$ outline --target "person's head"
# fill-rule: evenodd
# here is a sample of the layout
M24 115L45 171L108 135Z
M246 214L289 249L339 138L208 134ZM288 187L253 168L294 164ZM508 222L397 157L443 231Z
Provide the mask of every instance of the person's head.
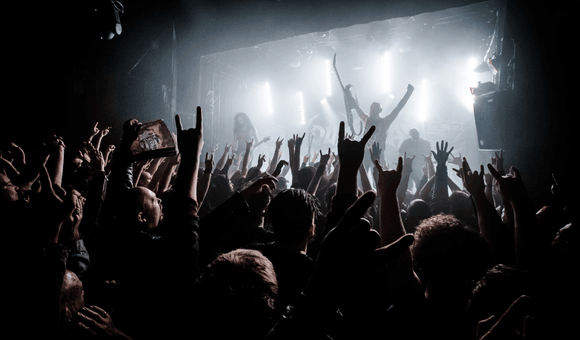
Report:
M268 207L268 216L277 242L291 246L300 244L304 242L309 242L314 237L315 223L320 211L320 206L317 199L303 189L290 188L279 193L273 198Z
M377 102L373 102L370 107L370 116L377 116L382 112L382 108L381 104Z
M252 182L256 179L262 174L260 170L256 165L255 167L251 167L248 171L246 177L246 182Z
M229 339L234 335L241 338L250 338L251 334L263 337L272 325L278 292L278 281L272 264L260 251L245 249L238 249L233 251L220 255L204 269L196 284L196 307L201 327L210 332L212 338L223 339Z
M404 223L405 228L407 233L414 233L417 227L421 221L428 218L432 216L432 213L428 203L421 199L415 199L410 202L407 209L406 217Z
M298 186L303 189L307 190L310 183L316 172L316 168L309 166L307 166L299 170L298 175Z
M161 222L163 217L161 201L152 190L142 187L134 187L119 194L117 202L117 218L124 223L136 228L141 231L151 232L155 231Z
M5 203L14 202L19 199L19 192L18 194L19 187L15 185L11 182L10 178L1 172L0 173L0 185L1 199L1 203Z
M451 215L439 214L422 221L415 233L415 242L411 249L415 266L426 288L426 297L433 300L454 299L458 298L467 301L474 285L493 264L492 256L487 243L480 234L473 232L464 227L458 219Z
M253 126L248 116L243 112L239 112L241 113L236 114L234 118L234 132L243 131Z
M471 230L478 231L477 218L476 220L474 207L471 199L468 194L462 191L455 191L449 195L450 214L454 216L461 221L462 224Z
M417 142L419 139L419 131L415 128L414 128L410 130L409 134L411 138L412 141Z

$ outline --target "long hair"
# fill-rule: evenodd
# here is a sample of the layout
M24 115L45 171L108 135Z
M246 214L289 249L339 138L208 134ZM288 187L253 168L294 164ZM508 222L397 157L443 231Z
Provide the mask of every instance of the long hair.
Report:
M244 112L240 112L234 116L234 135L241 134L251 134L251 132L254 127L251 121L248 116ZM242 120L241 124L238 120L238 117L239 118L243 119Z

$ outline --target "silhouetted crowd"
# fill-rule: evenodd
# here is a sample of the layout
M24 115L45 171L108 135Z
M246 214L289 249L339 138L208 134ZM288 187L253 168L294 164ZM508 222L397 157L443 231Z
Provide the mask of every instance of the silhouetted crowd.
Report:
M203 113L198 106L195 128L182 129L180 116L176 116L177 155L136 160L130 145L137 139L142 124L134 119L124 123L122 141L115 146L104 143L110 128L95 127L78 148L55 135L25 150L10 140L0 145L0 210L5 249L4 281L9 283L5 339L345 339L571 339L577 315L578 228L575 224L576 199L561 182L552 186L555 204L536 209L521 177L535 176L505 165L502 151L482 166L451 155L453 146L442 140L428 155L403 155L392 169L382 163L381 148L372 138L378 127L369 126L360 140L346 134L344 121L340 124L336 150L308 155L301 150L305 135L297 134L285 142L278 137L273 156L254 155L254 141L238 146L238 155L226 144L221 154L203 153ZM448 167L453 167L463 186L459 188L450 177Z

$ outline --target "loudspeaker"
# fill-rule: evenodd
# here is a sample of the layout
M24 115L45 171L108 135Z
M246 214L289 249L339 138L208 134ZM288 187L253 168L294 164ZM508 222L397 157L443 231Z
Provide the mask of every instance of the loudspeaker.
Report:
M502 91L498 91L482 95L476 97L474 103L474 114L479 150L484 151L505 149L504 137L509 124L509 106L511 95L511 90L506 90Z

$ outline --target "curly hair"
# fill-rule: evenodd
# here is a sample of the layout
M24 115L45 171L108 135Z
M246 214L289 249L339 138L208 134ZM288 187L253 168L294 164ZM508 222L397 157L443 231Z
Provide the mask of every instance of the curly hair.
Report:
M453 280L470 281L474 282L479 280L486 270L493 265L491 253L488 245L481 235L469 230L454 216L446 214L438 214L422 221L415 233L415 241L411 249L415 267L426 277L437 282Z

